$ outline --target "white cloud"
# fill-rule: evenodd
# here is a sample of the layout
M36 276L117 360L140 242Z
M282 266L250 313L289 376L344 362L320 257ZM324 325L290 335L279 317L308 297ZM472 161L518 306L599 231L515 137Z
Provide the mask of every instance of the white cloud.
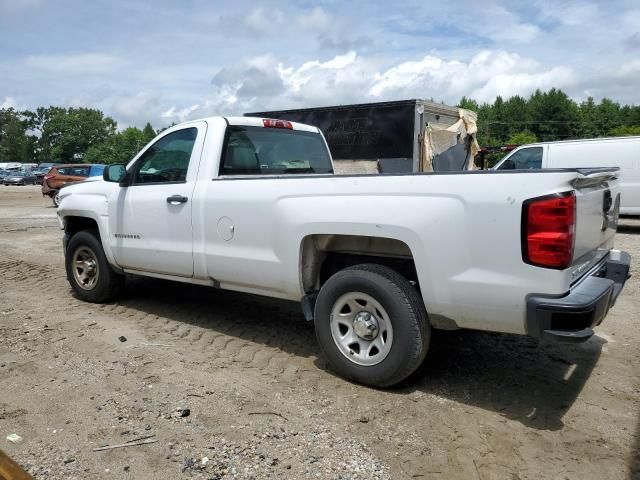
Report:
M514 43L527 44L533 41L537 37L540 32L540 28L534 24L522 22L519 17L504 7L496 4L484 6L482 14L483 20L481 27L477 22L472 23L474 28L480 28L481 34L485 34L490 38L499 43L505 42ZM475 18L472 14L471 18Z
M572 27L579 26L584 26L596 22L603 16L598 5L581 0L575 1L566 1L560 2L556 0L543 0L534 2L538 7L543 18L548 18L557 21L563 25Z
M372 101L402 98L422 98L434 96L449 102L455 102L465 94L481 101L490 101L497 95L527 94L538 88L563 87L570 86L574 80L571 70L565 67L544 68L535 61L511 53L500 51L482 51L467 62L428 55L420 59L404 62L382 70L372 59L359 58L355 52L351 51L325 61L317 60L306 62L299 66L286 66L272 58L260 67L267 73L277 72L284 86L278 102L283 107L323 105L352 101ZM245 80L241 76L244 72L240 70L237 78L227 78L227 82L217 86L221 97L240 107L259 107L267 103L274 104L273 100L255 95L250 98L243 98L239 93Z
M209 2L190 2L189 7L119 0L92 3L90 9L77 9L72 2L47 2L43 0L0 0L0 44L19 45L18 49L5 49L0 59L0 102L30 109L45 105L81 105L100 109L117 120L121 126L151 124L158 126L199 116L419 97L439 99L454 105L463 95L492 102L496 95L528 94L537 88L559 87L578 100L591 93L598 99L606 96L622 103L638 103L637 80L640 73L636 58L640 47L640 8L633 0L609 0L606 5L594 0L532 0L524 3L499 0L447 2L408 0L401 2L229 2L224 9L212 8ZM68 25L84 25L69 37Z
M155 120L160 117L163 107L163 101L159 93L140 92L133 94L125 94L113 92L101 102L104 106L103 108L111 115L128 124L132 124L141 126L148 121Z
M244 19L244 24L251 30L257 33L262 33L270 34L275 33L282 27L287 17L280 11L276 9L268 9L261 6L250 11Z
M566 89L575 83L575 75L568 67L555 67L548 70L539 72L519 73L503 73L495 75L483 85L471 91L469 97L482 101L491 102L499 95L506 98L519 94L526 95L537 89L544 91L556 87Z
M51 74L78 75L97 74L111 73L126 63L121 59L112 55L96 53L80 53L78 54L44 55L35 55L27 56L24 60L24 65L30 68L44 71Z
M191 106L180 109L178 109L174 106L162 113L161 117L165 119L172 121L176 120L180 122L183 122L193 115L193 113L199 110L200 106L196 104Z
M323 9L319 7L304 11L298 14L286 13L276 8L268 8L260 6L252 9L247 14L243 16L242 22L249 31L256 34L269 35L281 34L288 31L309 33L310 32L320 33L333 29L335 19Z
M419 88L422 84L425 88L428 80L433 79L441 83L454 80L457 75L466 68L463 64L455 61L447 62L440 58L432 56L425 56L422 60L405 62L391 68L381 73L376 73L374 77L374 82L369 90L369 94L374 97L380 97L391 91L411 89Z
M440 92L440 97L453 103L463 96L469 96L479 101L491 101L498 95L505 97L517 94L526 95L538 88L543 89L554 87L565 88L571 86L574 80L572 71L566 67L545 68L537 62L509 52L485 50L477 54L468 62L449 60L433 56L426 56L421 60L402 63L376 75L374 83L368 93L375 97L428 97L433 96L428 92Z
M321 31L331 29L333 22L333 17L320 7L315 7L309 12L300 14L297 18L297 22L300 28L313 31Z
M325 60L311 60L298 65L286 64L271 55L248 60L243 64L222 70L213 78L213 91L200 109L172 107L165 116L192 118L196 115L242 113L249 111L293 108L408 98L433 98L454 104L463 96L470 96L480 101L493 101L495 96L528 95L536 89L572 87L576 82L574 72L567 67L544 67L534 60L504 51L485 50L475 55L468 62L431 55L385 67L378 60L358 56L354 50Z
M0 104L0 109L3 109L16 108L16 102L15 98L9 96L5 96L3 100Z

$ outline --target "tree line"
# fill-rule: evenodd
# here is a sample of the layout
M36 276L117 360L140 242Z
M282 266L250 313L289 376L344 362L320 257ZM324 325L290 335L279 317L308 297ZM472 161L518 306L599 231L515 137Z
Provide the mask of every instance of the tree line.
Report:
M146 144L159 133L148 122L143 129L130 126L118 132L116 121L97 109L72 107L68 108L51 106L47 108L41 107L34 111L26 110L19 111L12 108L0 109L0 162L40 163L44 162L65 163L126 163Z
M478 112L478 142L484 146L495 146L507 144L515 144L519 145L539 141L553 141L570 139L612 136L640 135L640 106L622 105L606 97L598 103L591 96L578 104L561 90L553 88L546 92L537 90L527 98L516 95L505 100L499 95L492 104L486 103L480 104L474 100L463 97L458 106Z
M39 107L34 111L9 108L0 109L0 162L40 163L44 162L67 163L79 162L92 163L125 163L162 130L154 130L149 122L143 129L130 126L118 132L116 121L97 109L68 107ZM608 136L640 135L640 106L623 105L606 98L597 103L592 97L578 104L561 90L553 88L546 92L537 90L527 98L516 95L505 100L500 95L491 103L479 103L467 97L461 99L459 106L478 112L478 142L484 146L494 146L506 144L518 144L579 138L590 138Z

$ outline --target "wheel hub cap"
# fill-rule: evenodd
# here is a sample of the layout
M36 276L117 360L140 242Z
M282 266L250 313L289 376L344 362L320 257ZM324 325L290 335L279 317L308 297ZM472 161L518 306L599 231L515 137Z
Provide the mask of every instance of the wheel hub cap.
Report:
M349 361L362 366L372 366L381 362L389 355L393 342L393 328L391 320L387 312L380 302L370 295L363 292L352 291L341 295L335 302L330 314L330 324L331 334L337 348Z
M353 328L356 335L364 340L370 341L376 338L379 332L378 320L370 313L365 311L363 311L356 314L354 319Z
M82 246L75 251L72 260L73 275L77 285L81 288L87 290L93 289L97 283L99 275L99 270L96 256L92 249L85 246Z

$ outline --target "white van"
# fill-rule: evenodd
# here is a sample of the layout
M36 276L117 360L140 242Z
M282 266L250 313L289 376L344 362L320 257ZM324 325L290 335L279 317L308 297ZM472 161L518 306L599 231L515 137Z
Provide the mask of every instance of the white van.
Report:
M621 168L619 182L621 194L621 203L620 214L640 215L640 136L616 137L539 143L521 146L514 150L492 168L498 170L516 169L521 170L548 168L610 167L615 166Z

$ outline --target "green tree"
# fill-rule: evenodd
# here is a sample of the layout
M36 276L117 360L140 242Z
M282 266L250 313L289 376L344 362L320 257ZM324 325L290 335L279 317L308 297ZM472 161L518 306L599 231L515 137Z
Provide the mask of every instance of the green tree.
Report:
M458 107L478 112L479 108L479 104L474 100L470 99L465 96L464 95L458 104Z
M518 132L512 135L508 139L506 143L512 145L521 145L533 143L537 143L537 138L531 131L523 130L525 131Z
M507 139L520 132L529 128L530 120L527 99L517 95L506 100L502 108L502 118L504 129L504 135Z
M578 108L575 102L568 97L563 91L553 88L549 91L544 93L539 90L535 91L528 101L529 111L531 119L529 128L533 134L542 141L550 141L567 139L576 137L579 131L580 122Z
M0 161L13 162L30 162L33 160L35 143L33 138L27 133L29 124L28 118L21 112L11 109L0 109Z
M142 135L145 142L145 144L151 141L156 135L156 133L152 126L148 121L142 131Z
M103 163L107 164L116 163L127 163L148 143L147 136L144 131L134 127L128 127L121 132L115 133L102 142L89 147L84 158L88 163Z
M633 126L619 126L614 128L610 130L609 135L614 136L640 136L640 125Z
M580 104L579 109L580 124L579 135L583 138L588 138L597 137L599 134L597 123L597 105L592 97L588 97L588 99Z
M634 106L626 105L621 108L620 113L620 117L623 125L629 126L640 125L640 105Z
M73 108L65 109L57 107L51 107L48 111L43 111L40 142L43 149L49 152L51 161L66 163L82 161L85 153L92 146L103 142L116 133L116 122L109 117L105 117L101 111L95 109L81 108Z
M612 130L622 125L621 116L620 105L605 97L596 108L595 122L597 129L597 136L605 136Z

